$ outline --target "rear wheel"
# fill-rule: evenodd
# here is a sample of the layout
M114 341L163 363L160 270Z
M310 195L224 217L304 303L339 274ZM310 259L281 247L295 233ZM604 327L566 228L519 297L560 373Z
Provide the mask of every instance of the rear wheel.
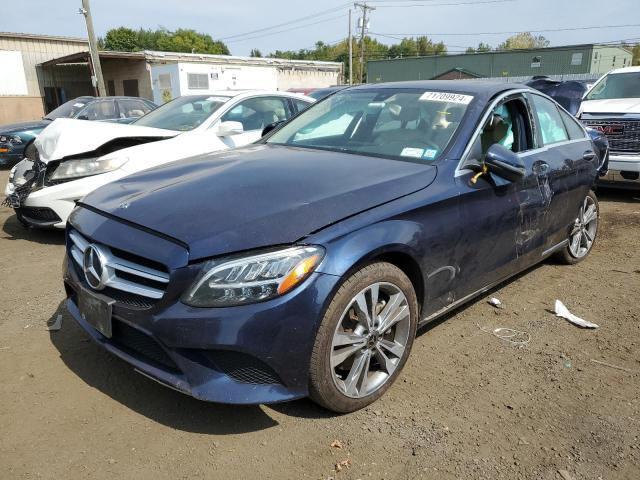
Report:
M324 317L317 334L310 366L310 395L313 400L328 409L340 413L355 411L368 405L381 397L396 379L408 358L416 333L418 310L416 295L411 281L400 269L386 262L377 262L362 268L346 280L335 295Z
M597 198L593 191L589 191L581 205L576 219L575 220L568 238L568 245L558 253L557 258L562 262L568 264L575 264L583 260L589 254L593 247L597 238L599 219L599 206Z

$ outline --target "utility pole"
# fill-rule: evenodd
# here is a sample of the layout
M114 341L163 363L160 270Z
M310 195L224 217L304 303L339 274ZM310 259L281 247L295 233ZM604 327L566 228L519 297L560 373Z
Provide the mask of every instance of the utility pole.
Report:
M93 85L97 88L98 96L107 96L99 56L97 49L97 44L92 19L89 2L89 0L82 0L82 8L79 9L78 13L84 15L86 22L91 61L93 78L95 78Z
M362 9L362 19L360 45L360 62L361 66L360 79L360 83L364 82L363 81L365 64L364 66L364 58L365 46L364 41L365 33L367 22L367 11L369 10L374 11L375 7L368 6L365 1L364 3L354 3L355 7Z
M352 36L352 22L351 9L349 9L349 13L348 17L349 21L348 35L349 61L349 80L348 84L352 86L352 77L353 59Z

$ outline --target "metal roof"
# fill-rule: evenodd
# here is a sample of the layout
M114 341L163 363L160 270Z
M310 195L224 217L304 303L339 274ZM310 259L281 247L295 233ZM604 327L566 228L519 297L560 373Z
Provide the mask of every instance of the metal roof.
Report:
M11 32L0 32L0 37L23 38L27 39L42 40L65 42L82 43L87 44L88 40L85 38L64 36L52 35L44 35L27 33Z
M222 64L227 65L232 64L239 65L283 67L304 69L305 67L320 70L340 71L342 67L341 62L333 62L302 60L293 60L274 58L233 56L229 55L218 55L208 54L149 51L127 52L107 51L103 50L98 53L101 59L143 60L153 63L177 63L181 62L192 63ZM88 62L90 52L82 51L47 61L40 64L44 67L55 65Z

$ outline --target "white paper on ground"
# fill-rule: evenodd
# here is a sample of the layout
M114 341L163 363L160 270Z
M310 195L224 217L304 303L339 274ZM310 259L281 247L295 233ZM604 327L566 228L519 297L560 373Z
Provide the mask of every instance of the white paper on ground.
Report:
M580 318L571 313L568 309L560 300L556 300L555 305L555 312L557 316L564 318L574 324L584 328L599 328L598 325L587 321Z

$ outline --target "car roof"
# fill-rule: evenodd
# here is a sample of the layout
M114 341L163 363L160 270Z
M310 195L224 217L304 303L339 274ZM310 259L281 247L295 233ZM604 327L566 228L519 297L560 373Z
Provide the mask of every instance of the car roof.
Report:
M529 86L518 84L501 82L481 81L475 80L471 81L467 80L425 80L421 81L410 81L367 84L362 85L352 88L359 89L379 89L392 88L403 89L401 88L441 91L445 92L447 91L459 93L464 93L472 95L481 95L490 97L508 90L521 89L531 90Z
M640 66L635 66L633 67L627 67L611 70L613 71L608 72L608 74L612 74L631 73L636 73L640 72Z
M182 97L209 97L222 96L232 98L243 96L250 96L258 94L263 95L272 95L285 96L291 98L301 98L309 100L313 100L312 98L296 93L288 91L269 90L257 89L246 89L242 90L223 90L213 91L208 93L183 95Z

